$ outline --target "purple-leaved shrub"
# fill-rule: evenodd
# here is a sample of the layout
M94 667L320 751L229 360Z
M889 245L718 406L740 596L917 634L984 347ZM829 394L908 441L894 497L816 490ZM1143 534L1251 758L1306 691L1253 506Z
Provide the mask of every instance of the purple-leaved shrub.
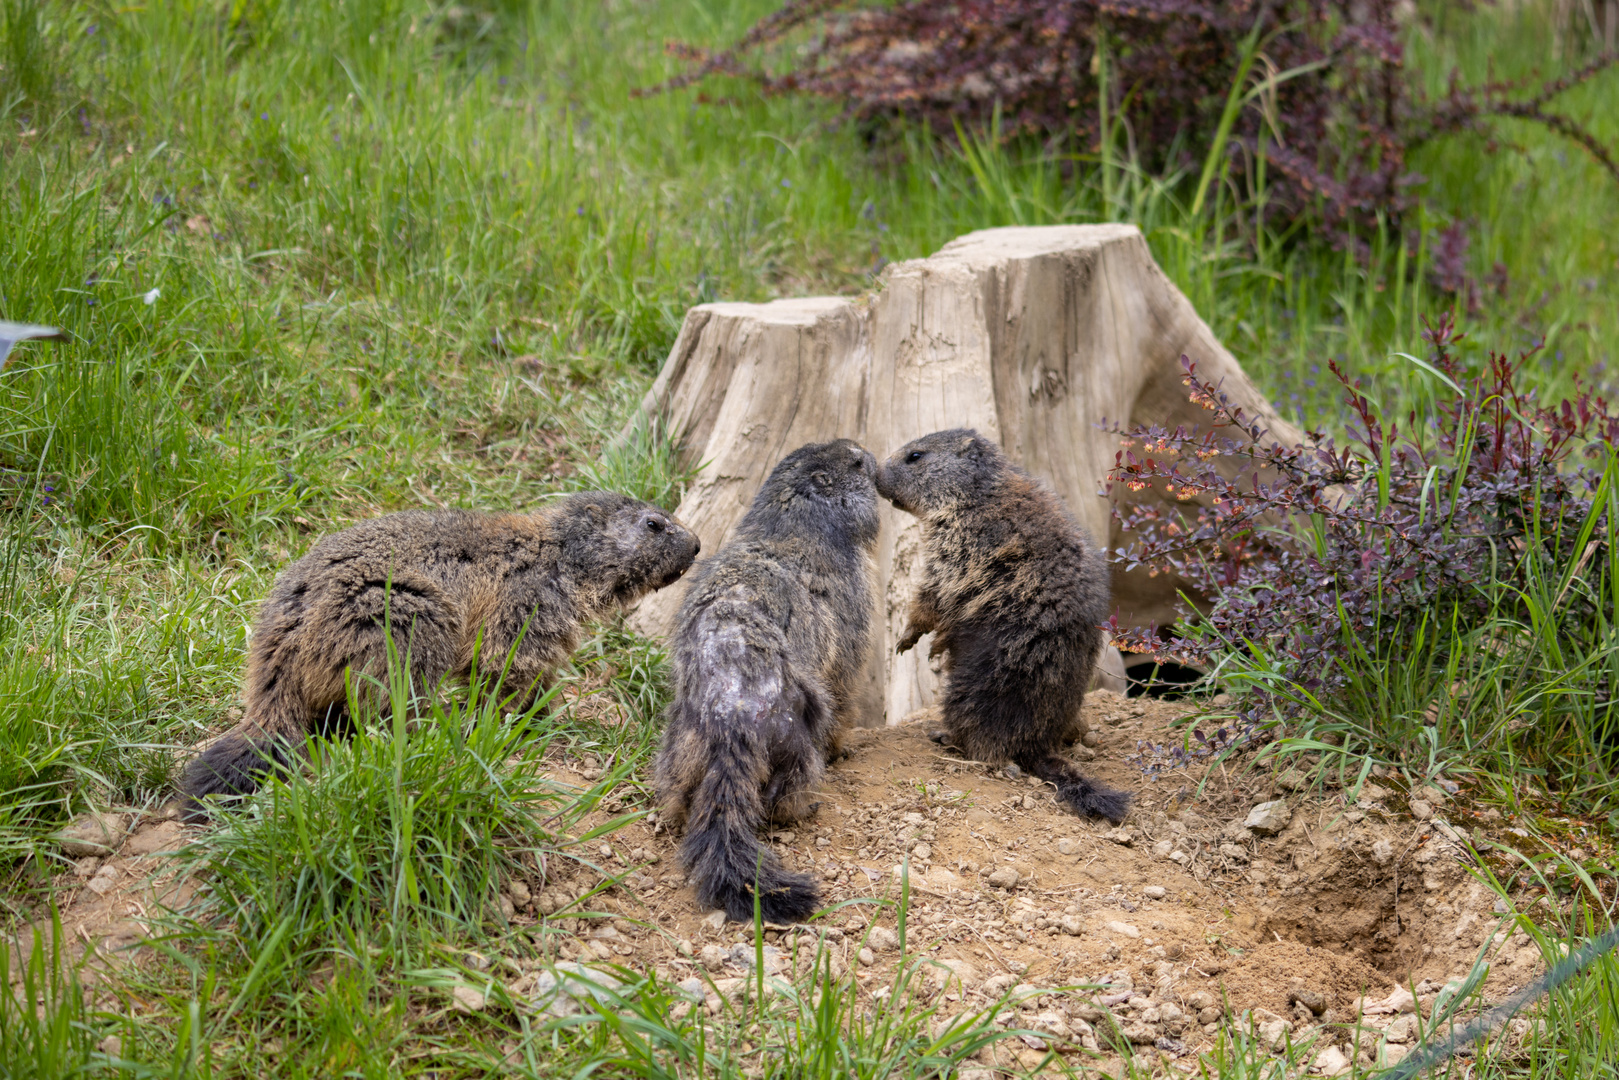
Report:
M1396 422L1384 418L1358 384L1334 364L1351 421L1344 445L1316 431L1300 446L1281 445L1182 358L1191 398L1211 412L1209 431L1129 430L1109 480L1137 491L1155 486L1165 501L1117 510L1134 543L1113 553L1126 567L1176 575L1199 602L1180 632L1112 626L1124 648L1209 666L1234 653L1263 661L1274 676L1244 698L1239 729L1247 735L1343 693L1355 679L1380 679L1379 666L1408 662L1414 652L1443 658L1446 648L1478 648L1477 633L1538 604L1537 622L1580 652L1614 622L1610 507L1619 416L1589 391L1547 406L1521 384L1534 349L1514 358L1495 353L1471 369L1456 356L1461 335L1448 315L1423 334L1433 351L1421 365L1439 388L1433 410ZM1612 666L1600 665L1570 678L1611 739Z
M1410 207L1417 177L1407 161L1416 144L1459 130L1486 131L1492 118L1507 116L1539 123L1581 144L1619 179L1612 153L1577 120L1549 109L1552 99L1613 66L1617 54L1605 53L1564 78L1534 86L1499 81L1469 88L1454 81L1445 96L1430 103L1413 94L1405 67L1402 20L1421 16L1400 0L1064 0L894 0L788 0L729 48L713 50L674 41L668 48L693 66L654 90L674 89L720 75L749 79L768 93L809 94L845 103L849 115L871 124L898 117L923 122L947 137L958 126L1092 153L1108 138L1116 153L1154 174L1202 174L1211 149L1222 155L1235 189L1265 192L1265 221L1276 224L1319 219L1338 243L1371 234Z

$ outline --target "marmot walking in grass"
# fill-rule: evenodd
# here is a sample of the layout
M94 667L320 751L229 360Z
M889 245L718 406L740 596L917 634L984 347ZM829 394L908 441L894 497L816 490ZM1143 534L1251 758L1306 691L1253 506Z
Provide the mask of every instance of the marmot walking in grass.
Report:
M786 823L811 811L810 794L836 748L839 730L853 709L868 649L878 518L875 458L855 442L841 440L801 447L776 465L722 551L696 572L678 617L672 652L676 688L655 776L659 799L672 825L686 829L681 854L702 906L721 908L733 920L753 920L755 882L763 920L780 923L803 919L819 905L813 880L784 870L772 852L761 848L756 833L767 819Z
M186 766L179 784L187 817L202 816L204 795L251 793L267 768L289 764L308 734L348 724L345 676L358 687L363 676L382 677L387 667L386 627L418 690L431 692L445 676L467 677L474 661L492 682L505 668L502 692L515 695L510 708L526 709L577 645L583 624L679 579L700 550L697 537L660 508L616 493L590 492L570 495L533 514L409 511L380 517L323 538L281 574L259 613L250 644L243 695L244 719Z
M1102 557L1055 493L1008 461L994 444L968 428L934 433L906 444L883 464L877 482L882 496L921 519L926 562L898 652L909 651L926 632L937 632L930 654L946 654L947 683L941 708L948 738L970 758L987 762L1012 761L1028 773L1055 784L1059 798L1080 813L1122 820L1128 809L1130 795L1095 785L1058 751L1082 733L1080 708L1096 664L1109 602L1108 571Z

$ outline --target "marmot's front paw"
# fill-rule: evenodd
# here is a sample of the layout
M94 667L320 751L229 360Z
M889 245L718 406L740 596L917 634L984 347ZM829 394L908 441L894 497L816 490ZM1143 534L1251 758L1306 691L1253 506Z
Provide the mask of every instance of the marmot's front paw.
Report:
M908 628L896 647L896 654L902 654L913 648L925 632L912 628Z

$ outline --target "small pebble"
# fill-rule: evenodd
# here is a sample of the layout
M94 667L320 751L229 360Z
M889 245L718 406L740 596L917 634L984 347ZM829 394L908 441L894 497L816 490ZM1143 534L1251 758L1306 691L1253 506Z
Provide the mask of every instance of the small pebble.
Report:
M459 985L452 990L452 1005L456 1011L465 1012L480 1012L486 1007L486 996L481 992L469 986Z
M1284 800L1278 800L1255 805L1242 825L1261 835L1274 835L1282 831L1292 819L1292 810Z
M85 814L76 819L57 834L62 849L69 857L109 856L118 848L127 833L128 819L123 815L104 812Z
M1003 866L991 873L986 880L993 887L1004 889L1013 889L1019 880L1020 876L1017 870L1012 867Z
M859 950L858 959L863 966L872 966L875 962L875 953L869 947L864 947Z
M97 894L103 896L114 889L120 871L110 863L102 866L97 872L87 883L86 887Z
M1304 988L1297 988L1289 992L1289 1002L1304 1006L1311 1013L1318 1016L1325 1012L1329 1003L1325 995L1318 991Z
M1143 888L1142 892L1145 897L1156 900L1163 899L1166 895L1167 891L1164 887L1155 885L1150 885Z

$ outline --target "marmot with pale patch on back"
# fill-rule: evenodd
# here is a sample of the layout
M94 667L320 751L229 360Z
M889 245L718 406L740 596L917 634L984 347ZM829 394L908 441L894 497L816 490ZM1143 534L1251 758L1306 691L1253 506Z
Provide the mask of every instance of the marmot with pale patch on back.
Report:
M970 428L936 432L908 443L886 461L877 475L879 491L897 507L920 518L926 560L898 652L910 650L925 633L936 632L930 655L945 657L947 683L941 704L946 737L969 758L990 763L1009 761L1056 786L1058 798L1079 813L1123 820L1131 796L1094 784L1059 752L1083 732L1080 708L1096 666L1109 606L1108 569L1100 553L1055 493L1008 461L997 446Z
M513 695L507 707L523 712L546 690L553 672L578 647L582 626L680 578L701 548L696 536L659 507L613 492L586 492L568 496L532 514L410 511L375 518L323 538L279 576L258 615L249 647L241 722L187 764L179 783L186 818L205 817L204 796L249 794L265 771L290 765L310 733L348 729L347 686L386 674L390 628L397 656L407 659L416 692L432 692L446 676L468 677L476 655L481 678L491 681L505 669L501 693Z
M820 900L812 878L786 871L773 853L761 847L756 834L768 819L784 824L813 811L812 791L837 748L840 729L858 705L860 679L867 662L875 576L874 551L879 521L874 457L855 442L842 440L801 447L776 465L725 547L695 573L680 611L672 649L675 689L655 776L659 800L671 826L685 828L681 854L703 908L721 907L731 920L752 921L756 897L765 922L790 923L813 913Z

